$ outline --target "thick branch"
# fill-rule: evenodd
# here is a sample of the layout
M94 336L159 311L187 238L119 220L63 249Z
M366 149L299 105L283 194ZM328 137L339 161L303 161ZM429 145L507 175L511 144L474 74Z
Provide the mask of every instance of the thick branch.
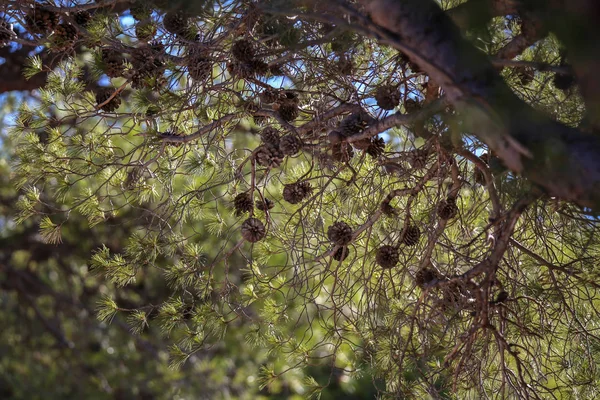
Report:
M456 25L463 29L484 25L493 17L508 15L517 13L518 5L519 1L515 0L470 0L447 11L447 13Z
M450 19L433 0L408 0L400 2L393 0L362 0L373 22L367 25L374 35L405 53L445 90L447 97L463 115L466 127L490 146L511 170L521 173L542 187L550 194L590 208L600 209L600 139L557 123L528 105L514 94L497 73L486 55L475 48L463 37Z

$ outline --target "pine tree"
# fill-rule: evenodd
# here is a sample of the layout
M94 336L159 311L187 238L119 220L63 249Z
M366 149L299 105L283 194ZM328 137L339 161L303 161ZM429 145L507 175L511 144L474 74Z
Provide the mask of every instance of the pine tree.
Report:
M86 219L88 232L97 232L125 219L139 223L115 246L97 246L89 266L112 287L97 309L100 319L126 321L134 332L158 328L170 343L170 365L194 364L209 349L222 349L234 335L249 345L222 351L265 351L256 386L276 394L297 389L314 395L345 380L359 380L362 370L371 373L379 394L393 398L483 397L492 393L518 398L586 396L598 390L595 337L595 298L598 252L596 214L600 200L600 140L595 136L598 94L578 41L554 14L508 5L478 13L475 0L443 2L446 12L433 0L393 2L384 0L336 2L240 1L223 2L97 2L56 7L46 2L30 7L7 3L4 27L24 20L17 39L4 28L3 39L17 47L33 42L46 48L29 59L23 71L32 85L44 78L35 100L22 102L9 138L16 146L12 168L19 193L17 223L38 223L41 238L53 244L64 240L62 227L76 217ZM120 295L160 270L165 296L135 302ZM338 381L313 375L311 369L327 368ZM596 28L582 18L581 27L592 39Z

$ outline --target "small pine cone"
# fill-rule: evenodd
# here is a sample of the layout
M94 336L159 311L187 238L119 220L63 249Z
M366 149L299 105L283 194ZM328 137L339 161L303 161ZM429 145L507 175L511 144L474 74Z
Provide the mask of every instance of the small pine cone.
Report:
M186 64L188 69L188 74L194 81L201 82L205 81L211 76L213 67L211 60L208 58L208 54L200 48L195 48L194 50L190 51L190 53L186 60Z
M242 237L249 242L254 243L263 239L266 234L266 230L264 225L259 219L250 217L242 223L241 230Z
M68 23L60 23L55 29L54 33L52 37L52 51L63 51L72 48L74 44L78 37L78 31L72 24Z
M573 85L575 83L575 79L573 75L571 74L562 74L556 73L553 79L553 83L554 87L562 91L566 91L570 89Z
M280 140L280 144L279 146L284 155L291 156L295 155L302 149L303 143L301 139L295 135L286 135Z
M441 278L440 274L436 270L431 267L426 267L421 269L416 273L415 277L415 281L418 287L423 288L429 283L437 279Z
M297 104L291 103L285 103L279 106L278 113L283 120L287 122L291 122L295 120L299 115L299 109Z
M329 227L327 233L328 239L336 245L342 246L346 246L351 242L352 238L352 229L346 222L340 221L335 223Z
M348 162L354 155L354 151L351 145L347 142L343 142L332 146L332 156L333 160L340 162Z
M276 148L280 148L280 135L279 131L271 127L267 127L262 130L261 135L261 139L264 144L270 147Z
M413 169L421 169L425 167L426 167L427 163L428 154L427 150L421 149L416 149L418 150L413 150L409 155L409 162Z
M337 261L343 261L347 258L350 253L349 247L345 246L341 247L333 253L332 258Z
M286 75L285 68L284 70L284 65L278 64L272 64L274 65L269 65L269 73L274 76L282 76Z
M273 147L266 145L261 145L257 150L255 154L255 158L257 163L262 166L267 167L275 168L280 166L283 161L284 156L281 152L278 147Z
M379 107L384 110L392 110L399 105L401 98L400 93L397 87L388 85L378 87L374 96Z
M389 245L385 245L378 248L376 254L376 263L380 265L383 269L390 269L394 267L398 264L399 260L399 253L397 248Z
M419 111L422 107L422 103L414 99L408 98L404 103L404 105L406 113L411 113Z
M418 244L420 238L421 232L419 228L415 225L408 225L401 240L403 244L404 244L408 246L413 246L417 244Z
M286 91L281 93L276 105L279 115L287 122L291 122L295 120L299 115L299 100L296 93L290 91Z
M252 212L254 206L254 202L252 197L249 192L244 192L237 195L234 199L234 207L236 211L236 215L240 215L247 212Z
M157 32L157 26L150 22L146 23L142 23L138 22L135 27L135 34L137 39L142 42L147 42L153 39Z
M246 63L254 74L252 75L265 76L269 73L269 67L267 63L262 60L256 59L254 59Z
M87 26L87 24L91 21L92 17L92 16L88 11L82 10L83 11L79 11L74 14L74 19L77 24L83 27Z
M37 5L25 15L25 19L26 25L29 31L33 33L43 34L47 34L51 33L54 29L60 22L59 17L57 14L51 11L44 9L38 5Z
M348 137L353 136L359 134L371 124L373 120L366 112L362 111L350 115L343 120L340 125L340 130L343 136Z
M458 207L457 207L455 198L449 197L447 199L440 202L437 207L437 213L439 217L444 220L448 220L453 218L457 215L458 211Z
M171 33L177 35L186 37L189 32L189 19L185 14L181 12L176 12L170 11L165 14L163 21L163 25L166 30Z
M397 211L395 209L390 203L391 202L387 200L382 202L380 208L384 215L391 217L397 215Z
M370 156L375 159L377 158L384 153L385 147L385 142L383 138L378 137L370 139L372 140L369 146L366 150L366 153Z
M309 182L305 181L295 182L297 183L288 184L284 185L283 194L283 199L292 204L297 204L309 197L312 192L312 188Z
M273 208L275 204L274 203L273 201L267 198L264 198L264 201L261 200L256 203L256 208L261 211L265 212Z
M109 48L104 48L106 49L102 49L101 57L103 65L103 69L106 75L112 78L118 77L122 76L125 70L125 65L123 56L121 53Z
M254 46L252 42L246 39L240 39L233 43L231 50L231 55L240 62L244 62L248 63L255 59L255 51Z
M16 35L14 31L13 30L13 25L5 21L0 21L0 47L4 47L9 45L11 41L15 39Z
M103 103L110 98L110 96L114 93L114 89L106 87L107 88L101 88L96 94L96 101L98 105ZM121 100L118 93L114 98L100 108L107 112L112 112L116 110L121 104Z

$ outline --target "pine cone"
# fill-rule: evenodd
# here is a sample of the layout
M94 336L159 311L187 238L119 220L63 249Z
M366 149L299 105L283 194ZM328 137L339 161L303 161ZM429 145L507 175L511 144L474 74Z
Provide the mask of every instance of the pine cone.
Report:
M421 169L427 166L428 151L424 149L417 149L412 151L411 151L409 155L409 162L412 168L417 169Z
M131 61L133 66L132 87L139 88L163 85L166 81L163 74L165 67L163 59L164 57L164 45L158 41L153 41L148 44L137 48L132 53L132 57Z
M36 6L26 14L25 19L26 25L30 32L34 33L43 34L47 34L51 33L60 22L59 16L55 13L51 11L44 9L36 3Z
M373 120L365 111L361 111L350 115L343 120L340 125L340 130L341 134L345 137L353 136L359 134L371 124Z
M265 62L262 60L258 59L254 59L247 63L250 69L252 70L254 75L261 76L266 76L269 72L269 65Z
M394 208L390 203L390 201L386 200L381 203L381 204L380 208L384 215L391 217L397 215L397 212Z
M279 131L272 127L265 127L261 132L261 139L263 143L267 146L275 148L280 148L280 135Z
M98 105L103 103L110 98L110 96L114 93L114 89L106 87L107 88L101 88L96 94L96 101ZM107 103L100 108L107 112L112 112L116 110L121 104L121 100L119 94L118 94Z
M441 278L441 277L437 270L436 270L431 267L426 267L421 269L416 273L415 278L416 285L423 289L427 284L433 281Z
M255 154L255 158L257 163L262 166L267 167L275 168L280 166L283 160L284 156L278 148L265 145L261 145L257 150Z
M346 222L340 221L335 223L329 227L327 233L328 239L336 245L342 246L346 246L351 242L352 238L352 229Z
M286 91L281 94L276 105L277 105L278 112L282 119L283 119L287 122L291 122L295 120L299 115L299 100L296 93L290 91Z
M283 199L292 204L297 204L309 197L312 192L312 188L309 182L305 181L300 181L298 182L284 185L283 194Z
M264 225L259 219L251 217L242 223L241 228L241 233L243 238L249 242L254 243L263 239L266 234L266 230Z
M190 33L190 24L188 16L181 12L173 12L171 11L166 13L163 19L163 25L166 30L171 33L179 36L188 37Z
M415 225L408 225L401 240L403 244L407 245L408 246L413 246L417 244L418 244L420 237L421 233L419 228Z
M343 261L347 258L350 253L349 247L345 246L343 246L336 250L332 256L333 259L337 261Z
M437 213L439 217L444 220L452 219L457 215L458 211L458 207L457 207L455 198L449 197L447 199L440 202L437 207Z
M390 269L394 267L398 264L399 260L399 254L398 249L393 246L385 245L378 248L376 254L376 263L380 265L383 269Z
M78 31L72 24L68 23L60 23L55 29L54 34L52 37L52 51L64 51L73 47L74 44L78 37Z
M287 122L291 122L295 120L299 115L299 110L297 105L293 104L287 104L287 103L281 105L278 111L278 113L283 120Z
M122 76L125 70L125 67L123 55L121 53L109 48L104 48L101 53L101 57L104 71L106 75L112 78L118 77Z
M4 47L9 45L16 37L16 35L14 31L13 30L13 25L5 21L0 21L0 47Z
M249 63L255 59L255 52L253 43L246 39L240 39L233 43L231 49L231 53L234 58L241 62Z
M281 140L279 146L284 155L292 156L298 153L302 149L303 143L301 139L295 135L285 135Z
M332 146L332 156L333 160L340 162L348 162L354 155L354 151L351 145L347 142L343 142Z
M256 203L256 208L260 210L261 211L266 212L266 211L271 209L274 208L274 204L275 205L273 201L267 198L264 198L264 201L260 200Z
M91 21L92 17L92 15L87 11L83 10L81 11L77 11L74 15L74 19L77 24L83 27L86 27L89 22Z
M378 87L374 96L379 107L384 110L392 110L399 105L401 98L400 93L397 87L388 85Z
M569 89L573 86L575 82L575 77L571 74L562 74L556 73L554 76L553 81L553 85L558 89L563 91L567 91Z
M422 107L421 101L420 103L419 101L409 98L404 102L405 112L408 113L408 114L419 111Z
M252 197L249 192L244 192L237 195L234 199L234 207L236 211L236 215L238 216L244 213L248 212L252 212L254 206L254 202Z
M385 142L383 138L377 137L376 138L372 138L369 147L367 147L366 152L368 155L375 159L377 158L384 153L385 147Z

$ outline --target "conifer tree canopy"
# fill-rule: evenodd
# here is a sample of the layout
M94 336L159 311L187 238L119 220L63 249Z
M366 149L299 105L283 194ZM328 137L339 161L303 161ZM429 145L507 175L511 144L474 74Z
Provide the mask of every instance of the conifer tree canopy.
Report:
M121 331L120 339L152 344L151 353L169 352L168 360L155 356L150 362L186 370L188 395L222 396L226 386L234 399L261 395L406 398L595 398L600 387L598 328L600 165L600 6L594 0L219 0L180 1L105 0L8 0L0 2L0 85L11 120L4 142L11 165L14 204L2 212L22 226L29 239L60 249L79 248L70 259L79 279L97 279L94 294L79 288L71 297L80 310L97 314L107 332ZM9 265L20 247L8 248L0 257L0 289L26 301L53 340L65 348L77 348L75 314L57 317L61 324L45 320L41 292L58 303L65 286L32 285L59 271L72 279L75 273L49 256L35 264ZM229 361L239 368L238 377L199 394L189 382L210 357L223 361L202 369L218 371ZM123 396L171 396L159 388L140 385ZM166 387L174 380L163 369L153 372ZM98 390L117 396L108 379Z

